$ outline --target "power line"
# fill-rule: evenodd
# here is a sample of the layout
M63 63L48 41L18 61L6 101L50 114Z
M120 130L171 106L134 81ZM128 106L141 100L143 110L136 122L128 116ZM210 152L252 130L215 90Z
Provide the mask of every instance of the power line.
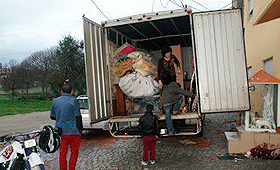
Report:
M106 19L107 18L108 21L109 19L102 11L93 0L91 0L92 2L96 7L103 15Z
M223 9L228 6L232 4L238 0L235 0L225 6L219 9L219 10Z
M189 7L198 11L201 12L203 10L200 10L192 6L188 5Z
M175 0L173 1L175 2L171 1L174 5L178 5L177 6L182 8L185 9L184 5L183 4L182 0L178 0L181 2L182 6L180 6ZM186 6L190 6L189 7L196 10L200 12L201 10L198 9L192 6L188 5Z
M169 2L171 1L172 2L171 0L168 0L166 5L164 6L162 2L162 0L160 0L161 5L163 8L167 8Z
M185 7L182 0L179 0L183 8L185 8Z
M152 13L153 11L155 0L153 0L152 7Z
M184 9L184 6L183 5L181 6L174 0L175 1L170 0L170 2L179 7ZM182 3L182 2L181 1L181 3Z
M205 6L200 3L197 2L193 0L191 1L203 7L208 10L212 10L210 9L209 8Z

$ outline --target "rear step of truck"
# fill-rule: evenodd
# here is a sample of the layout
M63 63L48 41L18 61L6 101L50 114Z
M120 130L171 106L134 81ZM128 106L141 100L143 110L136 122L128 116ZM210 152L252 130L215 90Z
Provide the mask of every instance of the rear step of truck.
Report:
M122 137L126 138L133 137L140 137L138 129L138 124L139 118L144 114L133 114L135 115L121 116L116 116L109 119L109 130L112 136L117 137ZM195 135L199 134L202 130L202 120L201 115L195 112L189 112L187 113L183 113L175 115L172 115L171 117L174 123L175 134L176 136L185 135ZM161 134L161 136L169 136L167 132L167 129L164 122L165 122L165 115L163 114L155 113L157 116L160 122ZM193 123L188 123L192 120ZM187 120L189 121L187 124Z

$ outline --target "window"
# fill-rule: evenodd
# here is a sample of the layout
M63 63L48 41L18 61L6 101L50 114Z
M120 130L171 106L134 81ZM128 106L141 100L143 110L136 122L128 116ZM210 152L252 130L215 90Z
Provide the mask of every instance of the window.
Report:
M248 79L252 77L252 66L251 66L247 68L247 71Z
M273 58L268 58L270 59L264 60L264 64L265 72L269 73L270 74L274 73L273 72Z
M254 4L254 0L249 0L249 21L253 16L253 12Z

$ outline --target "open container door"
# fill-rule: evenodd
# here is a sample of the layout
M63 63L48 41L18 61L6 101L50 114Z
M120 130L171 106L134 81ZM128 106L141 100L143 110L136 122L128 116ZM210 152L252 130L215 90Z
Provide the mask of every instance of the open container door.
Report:
M193 37L193 47L196 63L196 69L198 92L200 103L199 105L201 113L211 113L224 112L243 111L250 110L250 105L246 69L246 64L244 43L242 26L241 13L239 9L233 9L235 10L230 10L207 12L195 13L192 15Z
M84 17L83 18L84 30L85 52L86 73L87 79L87 91L89 102L89 112L91 124L92 123L107 119L113 115L110 105L110 90L108 85L109 83L109 73L107 67L106 68L107 63L107 59L105 49L105 37L104 31L102 27L96 23Z

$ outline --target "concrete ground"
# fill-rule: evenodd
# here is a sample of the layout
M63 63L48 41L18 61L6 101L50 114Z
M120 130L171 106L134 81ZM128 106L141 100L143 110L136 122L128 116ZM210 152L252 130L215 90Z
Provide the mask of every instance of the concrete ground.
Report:
M18 132L23 133L28 132L34 130L43 129L41 128L45 125L54 125L54 121L50 120L50 112L48 111L46 112L36 112L29 114L23 114L11 115L0 117L0 136L1 136L15 132Z
M276 160L250 159L238 158L229 160L220 158L218 157L227 153L227 146L226 139L224 135L224 131L228 131L233 129L237 126L238 114L234 113L232 114L224 113L226 114L207 115L205 119L204 134L203 138L191 137L170 137L160 138L157 142L156 150L157 150L155 165L141 166L142 154L142 144L141 139L136 138L128 139L120 139L111 137L108 132L100 131L88 131L83 134L83 138L81 144L79 156L76 169L81 170L132 170L148 169L155 170L248 170L252 169L257 170L275 170L280 168L280 161ZM45 161L46 170L59 170L58 157L58 152L51 154L46 154L41 152L42 156Z

